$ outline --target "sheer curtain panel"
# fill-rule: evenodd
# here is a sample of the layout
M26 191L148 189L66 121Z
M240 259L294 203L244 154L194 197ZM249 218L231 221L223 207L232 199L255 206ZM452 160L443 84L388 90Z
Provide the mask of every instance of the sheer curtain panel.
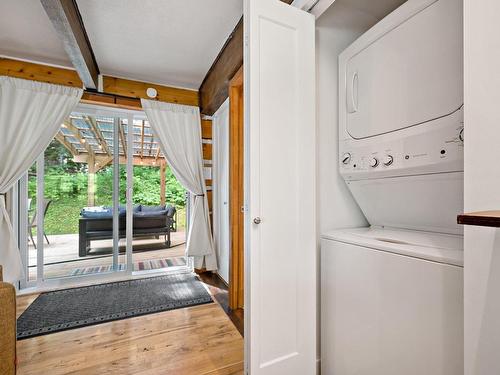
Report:
M22 278L23 272L20 254L5 204L5 194L12 186L28 169L45 149L54 137L65 119L77 105L83 93L82 89L61 86L3 76L0 76L0 238L0 263L3 267L5 281L14 282Z
M199 269L204 267L208 270L217 270L217 265L210 225L208 204L203 170L200 111L198 107L174 104L141 99L142 106L147 116L154 134L159 140L160 146L173 173L181 184L193 195L193 203L191 207L191 217L186 248L186 255L194 258L194 266Z

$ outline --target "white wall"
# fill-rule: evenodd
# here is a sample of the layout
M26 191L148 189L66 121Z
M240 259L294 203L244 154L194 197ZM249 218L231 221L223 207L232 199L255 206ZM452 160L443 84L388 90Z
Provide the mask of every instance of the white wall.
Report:
M361 12L349 6L349 0L338 0L317 20L316 35L317 111L317 123L318 181L317 185L318 209L318 226L320 234L330 230L339 228L368 226L367 222L338 171L338 55L359 36L377 22L377 18L365 12ZM318 270L317 274L318 280L317 299L320 303L320 245L318 240ZM321 332L320 323L320 309L318 304L317 314L318 330L318 352L320 349Z
M465 211L500 209L500 76L500 28L499 24L500 0L464 0L464 37L465 79L464 83L465 143ZM465 233L464 303L465 313L465 375L500 375L500 231L492 228L466 227Z

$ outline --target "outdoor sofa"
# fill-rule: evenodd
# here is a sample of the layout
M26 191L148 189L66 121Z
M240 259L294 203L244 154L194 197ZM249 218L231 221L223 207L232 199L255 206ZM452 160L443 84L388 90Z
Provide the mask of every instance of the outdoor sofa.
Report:
M135 205L133 208L133 238L146 237L158 237L164 235L167 248L171 246L170 232L175 226L174 218L176 210L172 205L164 206L165 205L155 206ZM89 254L90 248L90 244L92 240L113 239L113 216L111 207L92 207L82 209L79 221L79 256L83 257ZM126 238L126 211L124 207L120 205L119 212L119 238Z

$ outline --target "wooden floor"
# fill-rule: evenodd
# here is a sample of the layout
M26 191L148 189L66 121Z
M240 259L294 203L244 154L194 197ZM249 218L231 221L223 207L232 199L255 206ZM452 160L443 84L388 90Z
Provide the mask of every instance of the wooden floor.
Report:
M153 314L66 331L19 341L17 347L19 375L34 374L38 375L83 374L96 375L100 374L183 375L216 375L243 374L243 338L219 304L209 304ZM18 316L22 313L37 295L17 297ZM224 292L212 285L208 290L221 294L213 299L217 301Z

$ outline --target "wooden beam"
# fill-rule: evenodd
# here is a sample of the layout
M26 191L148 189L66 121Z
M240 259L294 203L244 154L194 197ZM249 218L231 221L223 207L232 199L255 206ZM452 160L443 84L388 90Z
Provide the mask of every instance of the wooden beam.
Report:
M92 148L85 139L85 138L81 136L80 130L75 126L72 124L71 120L68 120L64 121L64 126L74 134L74 138L78 139L85 149L89 155L93 156L94 154Z
M99 69L93 52L77 5L76 0L40 0L59 37L63 42L65 50L85 87L91 89L98 89L98 81Z
M100 158L98 158L93 159L95 160L95 164L94 169L95 173L96 173L108 165L113 161L113 156L109 156L105 158L98 157Z
M182 89L149 83L119 78L104 76L103 79L103 88L105 93L114 94L127 97L150 99L146 94L147 88L155 88L157 91L157 95L156 100L167 102L194 106L198 106L198 92L195 90Z
M83 84L75 70L48 66L0 57L0 75L49 83L75 87L82 87Z
M228 86L229 82L243 63L243 19L242 17L228 38L211 67L207 73L199 89L200 101L200 110L202 114L213 115L228 97ZM280 0L287 4L291 4L293 0Z
M71 154L73 156L75 156L79 154L78 152L72 144L66 140L64 135L60 132L58 132L55 137L57 141L63 145Z
M108 147L107 143L102 134L96 121L93 117L89 116L84 116L85 121L86 121L94 132L96 136L96 138L101 146L101 148L105 151L108 156L111 156L111 153Z
M145 92L148 87L152 87L156 88L159 94L156 99L160 101L196 106L198 105L198 92L194 90L186 90L136 81L133 81L111 77L104 77L104 81L107 82L103 93L88 91L84 91L81 102L91 104L101 105L118 108L131 109L142 109L140 98L147 98ZM0 75L9 76L24 79L61 85L76 87L81 87L84 85L74 70L32 63L0 57Z
M225 101L228 96L228 83L243 63L243 18L241 18L206 75L199 89L200 101L199 105L202 114L213 115L220 106Z
M160 153L160 146L158 145L157 151L155 157L155 161L157 161Z
M156 161L154 156L145 156L142 160L140 156L133 156L133 165L140 166L146 166L159 167L161 161ZM86 153L81 153L73 158L73 161L77 163L87 163L91 162L92 156ZM99 165L105 164L107 160L109 160L108 156L104 154L100 155L93 155L94 163L99 163ZM124 155L120 155L119 160L119 164L126 164L127 159Z

